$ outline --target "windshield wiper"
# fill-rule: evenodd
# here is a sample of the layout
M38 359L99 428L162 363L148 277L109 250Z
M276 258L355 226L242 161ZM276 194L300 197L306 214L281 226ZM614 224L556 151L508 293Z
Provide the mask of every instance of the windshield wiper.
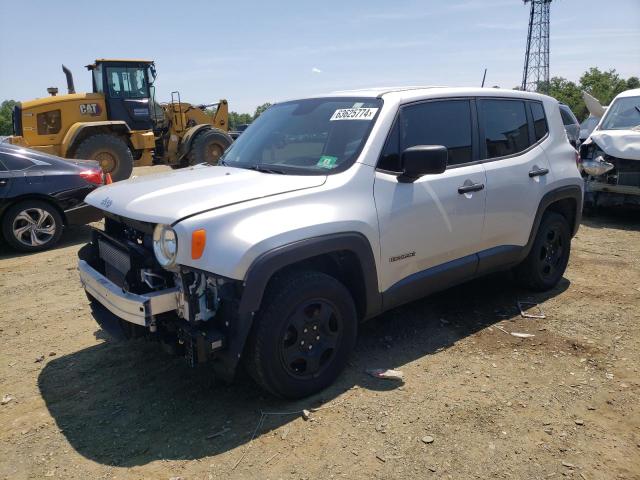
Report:
M265 173L280 174L285 174L285 171L280 169L265 166L260 164L257 164L246 168L253 170Z

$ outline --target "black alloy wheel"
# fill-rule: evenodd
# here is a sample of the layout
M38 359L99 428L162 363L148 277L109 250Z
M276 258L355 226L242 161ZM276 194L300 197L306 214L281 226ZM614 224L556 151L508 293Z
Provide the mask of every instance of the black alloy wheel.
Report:
M325 299L315 299L305 301L298 306L287 320L282 336L280 347L280 357L284 367L291 376L302 378L309 378L319 374L330 363L341 340L342 332L342 318L336 307L329 301Z

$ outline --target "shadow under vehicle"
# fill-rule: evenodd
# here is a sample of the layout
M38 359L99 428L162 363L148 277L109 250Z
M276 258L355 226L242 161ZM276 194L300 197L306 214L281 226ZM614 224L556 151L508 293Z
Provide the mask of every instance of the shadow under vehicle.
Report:
M120 467L140 466L162 459L191 460L218 455L245 445L250 441L263 411L294 412L326 404L343 395L355 386L369 390L386 391L397 388L403 384L372 378L364 372L372 366L391 369L400 368L413 361L443 354L457 342L503 320L519 316L516 298L523 298L538 303L562 294L571 284L564 277L553 290L536 294L516 288L507 274L494 274L390 311L362 325L357 345L348 367L333 385L321 392L303 400L285 401L266 394L244 375L231 385L215 382L208 368L189 369L182 360L168 355L159 355L160 345L140 339L134 349L122 343L108 341L49 361L38 376L38 385L46 406L58 427L74 449L83 456L101 464ZM300 414L268 416L255 435L264 435L296 419ZM206 438L221 430L227 432L215 438ZM522 340L510 336L515 346Z

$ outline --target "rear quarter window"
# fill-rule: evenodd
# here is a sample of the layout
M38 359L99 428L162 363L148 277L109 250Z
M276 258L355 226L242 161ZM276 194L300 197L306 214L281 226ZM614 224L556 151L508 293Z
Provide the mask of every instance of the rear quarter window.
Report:
M46 166L51 164L42 161L36 160L31 160L27 158L17 155L2 153L0 153L0 159L7 169L11 171L17 171L26 170L32 167L37 166Z
M563 122L564 125L574 125L575 123L571 115L566 109L561 107L560 110L561 115Z
M538 102L529 102L533 123L535 140L536 142L542 139L548 132L548 127L544 109L542 104Z

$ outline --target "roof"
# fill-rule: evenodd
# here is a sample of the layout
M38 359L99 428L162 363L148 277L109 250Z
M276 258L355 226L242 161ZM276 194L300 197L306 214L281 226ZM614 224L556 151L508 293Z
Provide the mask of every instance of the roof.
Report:
M153 60L143 59L114 59L100 58L96 59L94 63L84 66L89 70L95 69L98 63L111 62L130 63L134 63L153 64L154 62Z
M633 89L627 90L619 94L618 94L616 98L629 97L636 96L640 96L640 88L636 89Z
M120 59L108 58L101 58L95 60L96 64L98 62L125 62L146 63L154 63L154 61L153 60L143 59L126 59L118 58Z
M312 97L345 97L349 96L370 97L383 97L388 96L401 97L403 101L422 98L432 97L455 96L500 96L541 100L545 98L549 99L550 97L537 93L532 92L508 89L475 87L456 87L434 86L392 86L388 87L377 87L349 90L336 91L319 95L315 95Z

